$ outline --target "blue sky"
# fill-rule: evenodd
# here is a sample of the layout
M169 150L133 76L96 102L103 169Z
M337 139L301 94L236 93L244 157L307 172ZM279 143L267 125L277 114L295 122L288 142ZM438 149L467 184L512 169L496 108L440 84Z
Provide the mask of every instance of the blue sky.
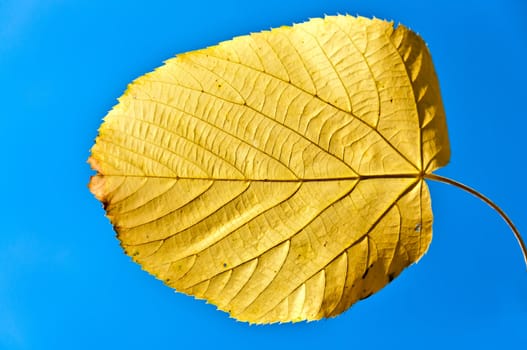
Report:
M429 45L440 80L452 147L451 163L437 173L462 181L489 196L508 213L520 230L527 234L526 187L522 177L526 170L527 90L527 4L522 0L470 1L274 1L147 1L0 0L0 133L1 184L2 188L0 242L0 349L169 349L187 347L275 349L295 347L307 349L321 347L435 349L467 347L481 349L510 348L527 343L527 277L518 245L506 225L489 207L464 192L443 184L430 183L435 218L433 243L427 255L379 293L358 304L338 318L318 322L254 327L232 320L212 306L174 292L144 272L124 255L102 208L85 186L93 172L85 162L102 118L115 103L130 81L158 66L174 54L204 47L240 35L329 14L346 13L380 17L402 23L420 33Z

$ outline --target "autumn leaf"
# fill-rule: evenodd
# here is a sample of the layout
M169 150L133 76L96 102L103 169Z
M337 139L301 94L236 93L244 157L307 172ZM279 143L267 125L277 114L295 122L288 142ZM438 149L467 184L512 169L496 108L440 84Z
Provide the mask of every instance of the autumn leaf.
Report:
M98 174L91 179L90 189L102 202L126 253L144 269L177 290L211 302L238 320L261 323L313 320L340 314L356 302L378 291L426 252L432 237L432 211L425 176L448 162L450 153L445 118L438 83L428 49L420 37L403 26L380 20L347 16L331 16L288 27L239 37L210 48L181 54L133 82L102 124L89 161Z

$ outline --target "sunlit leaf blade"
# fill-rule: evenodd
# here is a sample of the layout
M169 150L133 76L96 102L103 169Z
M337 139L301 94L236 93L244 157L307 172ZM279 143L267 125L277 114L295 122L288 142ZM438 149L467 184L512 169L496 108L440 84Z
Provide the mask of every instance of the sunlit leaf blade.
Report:
M431 58L423 41L407 28L381 20L347 16L334 16L237 38L206 49L182 54L133 82L102 124L89 161L98 174L91 179L90 190L101 200L126 252L146 270L178 291L206 299L239 320L261 323L313 320L340 314L354 303L375 293L426 252L431 239L432 214L428 189L422 177L449 161L449 147L444 113Z

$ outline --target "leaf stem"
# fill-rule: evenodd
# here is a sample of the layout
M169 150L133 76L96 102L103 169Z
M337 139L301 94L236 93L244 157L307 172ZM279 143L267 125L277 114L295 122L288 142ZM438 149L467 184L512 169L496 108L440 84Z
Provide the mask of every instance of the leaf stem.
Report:
M525 264L527 265L527 248L523 239L518 230L513 223L510 218L506 215L504 211L487 197L472 188L465 185L449 178L434 174L425 174L424 177L428 179L452 185L461 189L473 195L483 201L500 214L500 215L512 230L521 248Z

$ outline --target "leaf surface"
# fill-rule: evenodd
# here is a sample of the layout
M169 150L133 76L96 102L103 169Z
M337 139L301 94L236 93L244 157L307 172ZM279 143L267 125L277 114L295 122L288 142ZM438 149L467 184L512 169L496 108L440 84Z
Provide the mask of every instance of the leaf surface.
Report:
M338 315L356 302L375 293L426 252L431 239L432 214L428 189L422 176L449 162L449 147L445 118L436 76L427 47L417 35L403 26L380 20L348 16L331 16L292 26L240 37L209 48L182 54L133 82L102 124L89 161L98 173L90 182L90 190L101 200L126 252L147 271L178 291L209 301L239 320L260 323L312 320Z

